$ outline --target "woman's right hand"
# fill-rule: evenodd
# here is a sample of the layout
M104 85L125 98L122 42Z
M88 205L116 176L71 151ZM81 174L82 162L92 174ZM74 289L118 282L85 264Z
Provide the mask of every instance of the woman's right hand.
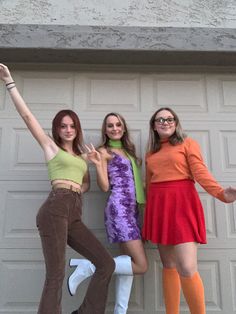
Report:
M224 196L227 203L231 203L235 201L236 199L236 188L230 186L230 187L224 189Z
M0 79L5 82L5 84L9 83L13 81L13 79L8 68L8 67L3 64L0 63Z
M97 166L102 166L102 160L100 152L99 152L94 148L93 144L90 144L90 147L89 145L85 145L85 146L87 150L87 159L93 163Z

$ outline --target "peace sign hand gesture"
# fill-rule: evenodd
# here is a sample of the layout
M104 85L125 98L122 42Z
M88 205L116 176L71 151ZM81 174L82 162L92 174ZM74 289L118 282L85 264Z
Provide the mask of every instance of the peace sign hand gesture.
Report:
M93 144L90 144L90 147L89 145L85 145L85 147L87 150L87 156L88 160L95 164L97 166L101 166L102 164L102 160L100 152L99 152L94 148Z

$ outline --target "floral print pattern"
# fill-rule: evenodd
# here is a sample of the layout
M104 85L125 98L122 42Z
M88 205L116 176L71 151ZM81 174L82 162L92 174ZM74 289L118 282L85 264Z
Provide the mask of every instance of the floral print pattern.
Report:
M134 240L141 239L140 232L140 226L138 222L139 217L138 208L136 201L135 188L132 168L130 160L113 152L113 157L108 164L108 176L111 192L109 196L105 210L105 224L109 243L122 242L126 242L130 240Z

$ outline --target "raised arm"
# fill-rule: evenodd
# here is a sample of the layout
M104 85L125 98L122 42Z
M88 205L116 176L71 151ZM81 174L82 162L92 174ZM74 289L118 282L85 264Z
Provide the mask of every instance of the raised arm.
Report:
M14 104L16 109L26 124L28 128L34 137L38 142L43 149L44 150L46 159L51 159L55 155L58 150L58 148L51 138L46 134L37 120L31 112L19 92L8 68L8 67L0 63L0 79L4 82Z

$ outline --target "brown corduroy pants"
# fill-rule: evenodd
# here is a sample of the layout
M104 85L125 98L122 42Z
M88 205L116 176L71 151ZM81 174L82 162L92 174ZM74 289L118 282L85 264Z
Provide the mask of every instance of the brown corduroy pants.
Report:
M82 203L80 194L63 188L51 192L45 202L39 210L36 220L41 239L46 269L46 277L39 307L38 314L62 314L61 309L62 287L65 274L65 257L67 244L80 254L91 261L96 266L96 271L92 277L83 301L78 310L78 314L104 314L106 303L109 283L115 267L114 262L111 256L89 229L85 226L81 220L81 212Z

